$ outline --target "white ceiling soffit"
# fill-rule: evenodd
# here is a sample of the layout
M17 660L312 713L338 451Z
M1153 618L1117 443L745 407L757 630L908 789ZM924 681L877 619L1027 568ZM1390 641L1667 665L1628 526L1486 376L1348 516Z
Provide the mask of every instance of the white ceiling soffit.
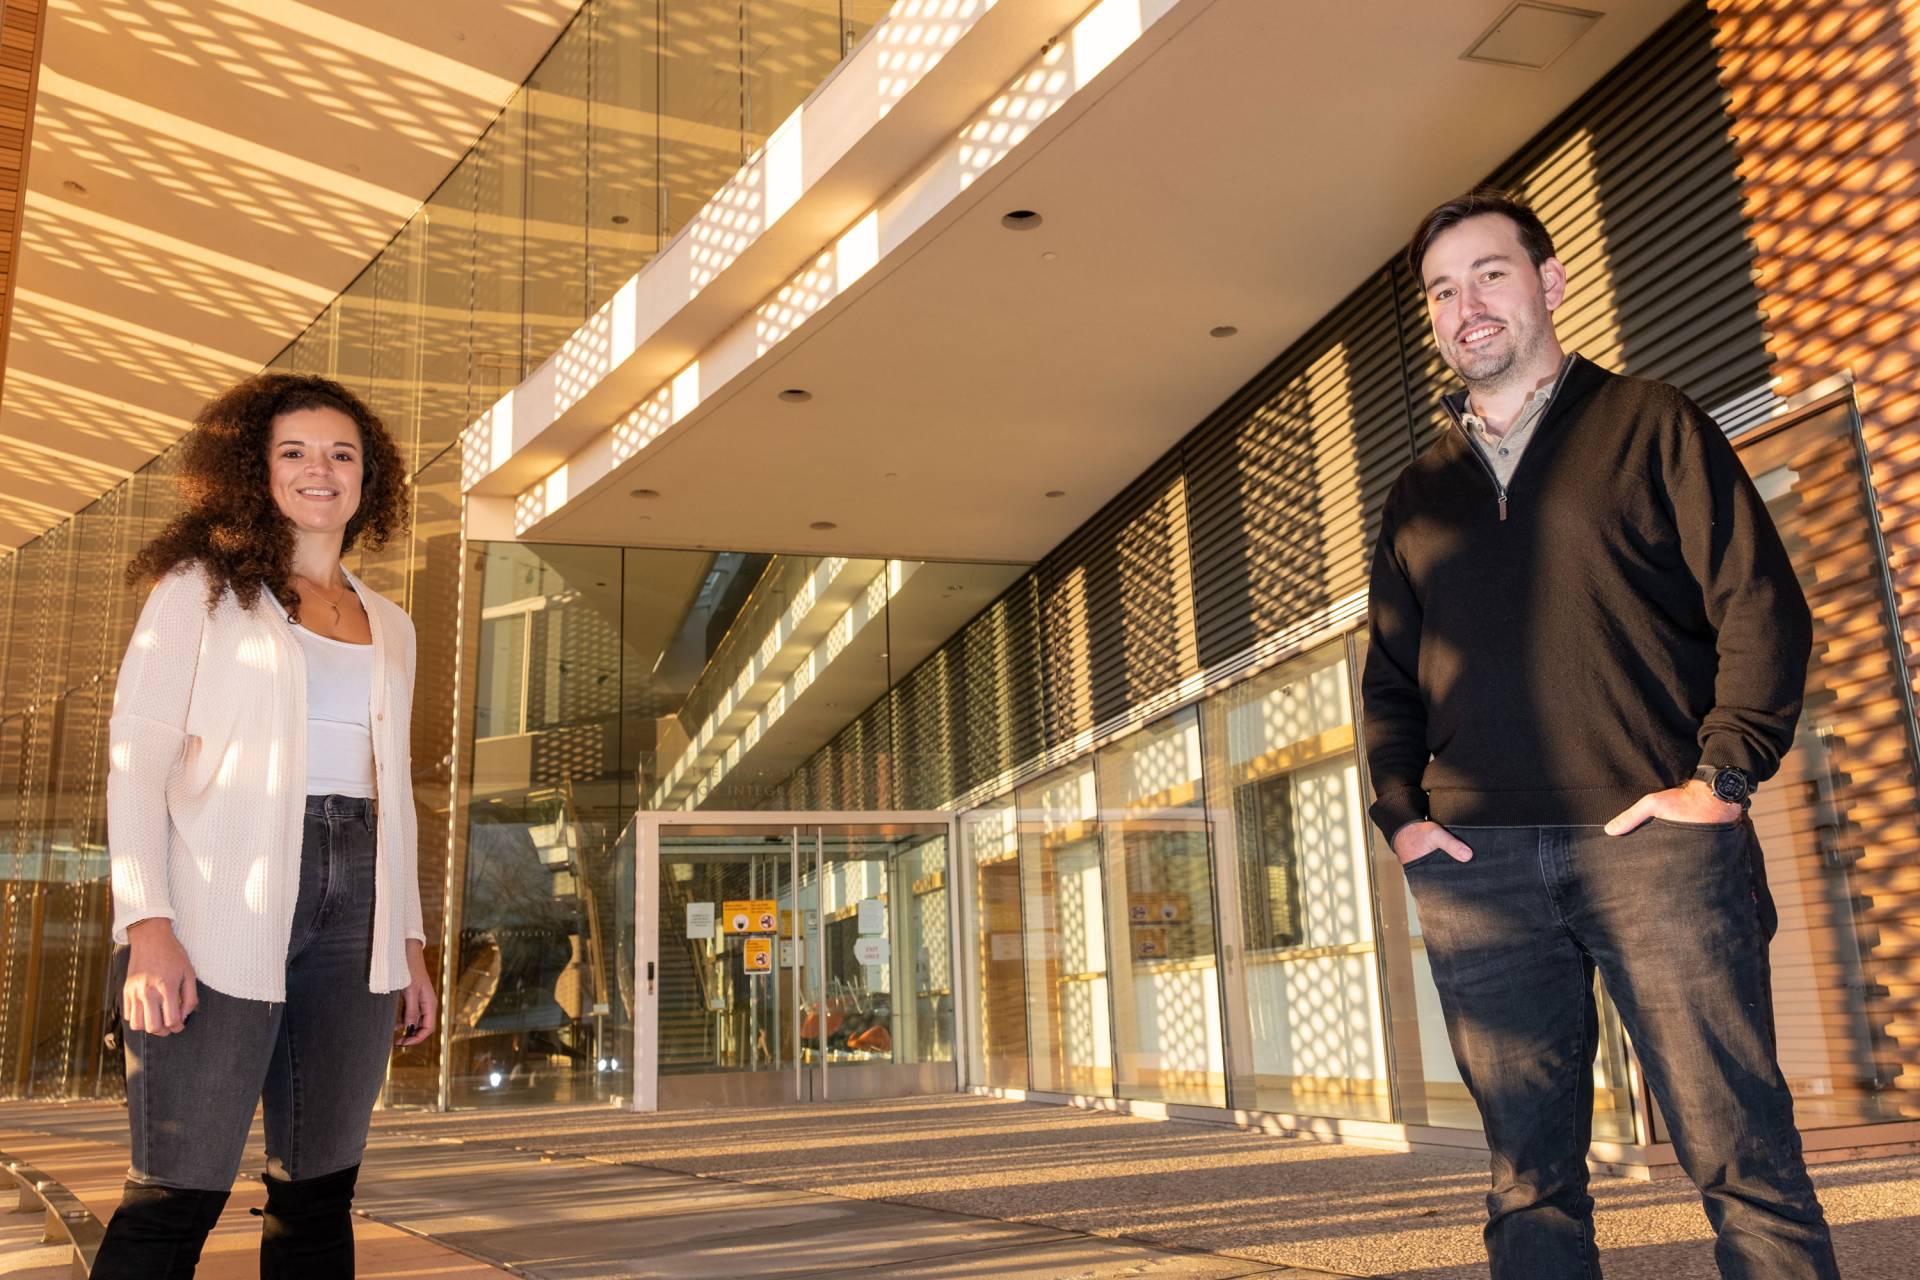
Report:
M1332 0L1181 0L1172 11L839 296L810 315L642 447L560 493L543 514L520 511L528 540L1017 562L1045 554L1397 251L1421 213L1485 176L1675 13L1678 0L1621 0L1544 73L1467 62L1460 57L1508 8L1507 0L1399 0L1358 7ZM503 498L469 499L471 516L494 537L513 534ZM1040 228L1009 232L1000 218L1016 208L1041 212ZM806 403L783 403L779 391L809 390ZM658 491L643 503L627 496L634 487Z
M28 175L18 283L0 421L0 547L19 545L83 507L175 440L211 392L271 360L380 251L492 120L576 11L579 1L359 0L201 0L192 4L130 4L117 0L64 0L49 6Z

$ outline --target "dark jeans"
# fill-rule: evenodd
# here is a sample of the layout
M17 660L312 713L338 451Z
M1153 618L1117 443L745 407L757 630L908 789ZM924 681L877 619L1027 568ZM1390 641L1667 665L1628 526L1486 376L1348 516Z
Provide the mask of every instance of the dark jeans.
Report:
M308 1180L358 1165L392 1048L398 995L368 992L373 922L375 841L371 800L338 796L307 797L298 894L289 946L284 1005L232 997L199 985L199 1005L182 1032L163 1037L134 1032L127 1035L127 1089L133 1141L130 1181L147 1185L227 1191L236 1178L256 1105L263 1105L268 1175L283 1180Z
M1831 1280L1838 1275L1826 1224L1803 1164L1791 1099L1776 1060L1768 951L1774 920L1751 825L1707 826L1654 821L1616 838L1597 827L1453 827L1475 856L1463 864L1438 851L1406 866L1456 1060L1482 1115L1493 1162L1486 1241L1494 1280L1550 1280L1600 1276L1585 1160L1590 1139L1597 1023L1591 980L1597 965L1671 1129L1678 1160L1703 1194L1721 1276L1743 1280Z

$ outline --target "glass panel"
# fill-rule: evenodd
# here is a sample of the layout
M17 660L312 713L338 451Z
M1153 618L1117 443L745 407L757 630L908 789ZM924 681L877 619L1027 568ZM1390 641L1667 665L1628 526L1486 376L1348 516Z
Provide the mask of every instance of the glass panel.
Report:
M525 722L525 693L528 616L525 612L515 611L482 620L480 627L478 688L480 700L475 713L475 736L484 739L522 733Z
M588 96L590 23L578 16L546 55L528 83L526 128L525 365L530 370L555 353L586 317L587 100Z
M772 132L796 109L840 61L842 41L840 0L748 0L743 6L746 45L745 124L747 150L753 151L764 145Z
M817 894L812 875L813 840L806 841L807 872L798 898L792 881L793 835L791 828L764 830L662 828L660 835L658 1015L658 1062L661 1075L791 1069L795 1053L792 976L795 953L791 946L764 945L768 935L737 927L728 903L775 901L782 935L792 936L796 903L807 923L798 924L809 949L799 962L811 990L813 928L817 928Z
M427 224L423 274L418 455L423 465L451 444L480 407L469 396L474 295L475 181L479 165L476 152L470 152L428 201L425 209Z
M1235 1065L1234 1098L1238 1106L1288 1113L1391 1119L1387 1063L1367 864L1367 836L1345 646L1336 643L1240 684L1209 700L1204 708L1208 787L1221 857L1233 859L1242 960L1230 970L1229 993L1248 1046Z
M828 1063L907 1063L951 1061L953 1017L944 829L919 833L861 828L828 828L823 837L825 876L819 904L824 931Z
M593 32L592 102L589 109L588 200L589 313L597 309L654 255L660 242L660 131L661 89L658 0L599 0L588 10Z
M1123 739L1098 753L1098 788L1102 801L1101 835L1105 845L1119 1093L1124 1097L1225 1106L1226 1084L1206 812L1201 782L1201 749L1198 712L1190 709Z
M58 1096L88 1090L97 1069L100 981L107 941L101 908L107 884L104 789L106 757L105 720L111 696L102 674L116 659L103 658L105 645L113 639L121 560L118 528L124 485L89 506L71 520L74 564L73 589L63 606L70 629L66 642L72 687L59 701L47 798L41 878L42 910L39 951L32 964L38 974L30 1090L38 1096Z
M518 383L524 374L523 325L525 254L525 164L527 91L521 90L511 100L477 145L468 163L475 165L475 271L473 283L473 411L478 414Z
M672 238L729 179L748 156L743 142L744 88L738 9L690 0L661 0L659 7L662 42L660 160L663 195L662 243Z
M372 268L376 300L374 343L370 378L369 403L392 435L410 476L424 461L417 450L420 393L424 255L428 232L427 219L417 214L386 248ZM404 593L389 592L395 599L404 600Z
M416 477L414 522L409 546L407 598L422 652L416 676L411 724L411 761L418 828L418 860L428 971L440 975L446 911L446 866L450 845L452 762L456 679L461 670L470 673L477 628L459 629L458 606L461 566L459 452L449 447ZM395 1053L386 1098L387 1105L436 1105L439 1094L439 1036ZM465 640L465 654L455 650L452 638L459 634Z
M977 1001L968 1075L971 1083L1006 1088L1028 1087L1027 996L1023 961L1019 845L1012 794L962 817L960 829L965 865L972 877L969 907L971 944L964 951L969 987Z
M359 396L370 395L377 300L375 265L370 263L334 303L337 319L334 377Z
M335 332L341 302L336 298L292 344L290 365L293 372L333 376L335 369Z
M617 919L611 891L620 878L617 838L632 812L633 788L619 770L620 549L491 545L475 549L482 635L463 884L455 987L446 1000L451 1029L453 1097L456 1104L606 1098L624 1089L614 1063L625 1056L614 1033L626 1018L615 1009L618 974L613 955Z
M1770 952L1777 1051L1801 1128L1812 1129L1920 1117L1920 1103L1897 1083L1915 1058L1913 1025L1895 993L1913 968L1886 922L1890 904L1912 897L1915 747L1902 686L1904 672L1871 531L1875 518L1866 489L1854 405L1842 401L1797 424L1735 442L1796 567L1813 612L1814 640L1797 736L1777 775L1755 792L1750 813L1759 848L1759 886L1778 918ZM1655 1137L1668 1139L1664 1118L1655 1116Z
M1017 798L1032 1088L1036 1090L1110 1096L1114 1086L1106 946L1107 932L1092 760L1074 763L1019 790Z

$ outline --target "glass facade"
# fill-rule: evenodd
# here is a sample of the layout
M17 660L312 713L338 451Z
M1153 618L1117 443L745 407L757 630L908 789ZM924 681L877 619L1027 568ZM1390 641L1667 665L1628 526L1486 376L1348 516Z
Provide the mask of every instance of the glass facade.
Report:
M739 7L694 0L587 0L491 126L377 258L266 367L335 376L369 399L412 464L414 529L399 545L349 559L351 569L412 612L421 641L412 748L427 932L438 939L446 922L446 862L455 831L454 772L470 730L455 731L456 685L467 689L477 658L497 685L516 642L527 659L609 643L582 622L564 634L531 618L460 631L464 571L458 438L465 425L547 357L764 143L782 103L789 111L821 82L888 6L854 1L757 5L744 31ZM0 961L0 1094L80 1096L117 1092L118 1056L101 1050L108 917L102 753L114 679L140 603L119 578L127 559L178 510L171 449L70 519L0 561L0 867L8 886ZM603 691L529 667L499 713L556 719L593 706ZM397 1055L388 1100L430 1106L442 1098L440 1044L430 1042ZM579 805L579 812L611 812L602 778L618 759L565 775L581 782L573 798L522 801L521 828L541 828L557 819L537 806ZM554 941L528 942L515 963L589 971L580 1000L591 1010L609 983L576 942L564 962ZM545 1007L520 1011L515 1037L551 1033ZM429 945L429 968L450 975L468 971L460 943L448 965L438 944ZM459 1041L463 1076L478 1061Z

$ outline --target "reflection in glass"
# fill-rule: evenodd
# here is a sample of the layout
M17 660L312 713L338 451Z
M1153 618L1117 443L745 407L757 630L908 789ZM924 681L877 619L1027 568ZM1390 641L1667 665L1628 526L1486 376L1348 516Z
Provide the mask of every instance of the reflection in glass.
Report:
M588 110L587 218L588 312L596 311L623 283L651 259L660 242L660 84L658 0L595 0L588 12L592 33L592 98Z
M1201 783L1199 716L1190 709L1125 737L1098 752L1098 780L1106 858L1119 1093L1129 1098L1214 1105L1226 1103L1226 1071L1222 1036L1207 822Z
M974 932L964 952L970 987L977 1001L969 1078L975 1084L1006 1088L1028 1087L1027 995L1023 958L1019 848L1012 794L961 817L963 864L972 877L970 906Z
M1113 1094L1112 1030L1108 989L1107 934L1093 762L1084 759L1018 790L1017 800L1032 1087L1037 1090L1103 1096Z
M1794 1096L1795 1120L1805 1130L1920 1117L1920 1102L1901 1082L1912 1077L1914 1022L1889 976L1901 965L1886 905L1911 896L1915 817L1912 729L1902 691L1906 665L1898 645L1899 626L1864 533L1875 524L1855 406L1844 400L1782 429L1756 431L1737 447L1796 567L1813 612L1814 642L1796 737L1777 774L1754 793L1751 812L1764 882L1779 922L1770 947L1774 1020L1780 1066ZM1664 1118L1655 1111L1654 1137L1668 1141Z
M423 306L419 334L418 457L423 467L450 446L481 406L470 394L474 304L476 152L470 152L432 195L415 221L426 223L422 269Z
M619 549L493 545L477 555L480 632L471 773L454 984L445 1001L450 1026L453 1097L459 1103L602 1098L627 1092L631 1067L622 1037L628 1025L617 949L623 926L616 888L627 877L618 837L635 803L631 782L619 772L619 694L624 656L619 628L622 554Z
M586 319L587 149L590 20L579 13L555 43L528 82L526 93L525 352L527 369L532 369L558 349Z
M420 341L423 310L423 259L428 229L427 218L416 215L383 251L372 267L376 298L369 403L390 431L410 474L430 460L418 452L419 414L422 370ZM405 600L404 579L396 592L377 582L375 588L397 600Z
M809 987L811 1007L803 1005L800 1038L805 1061L818 1061L823 1034L828 1064L905 1064L952 1061L953 1032L951 949L947 897L947 843L944 829L905 830L848 827L822 829L820 873L803 863L800 896L803 918L820 920L821 939L810 955L825 954L824 994Z
M757 150L840 61L844 36L841 24L842 0L746 0L742 7L745 48L745 128L748 150Z
M516 93L461 166L473 170L474 252L470 409L478 413L522 380L528 365L523 329L525 312L526 118L529 91L524 88Z
M1204 704L1208 783L1222 857L1233 859L1242 957L1229 989L1248 1042L1235 1066L1235 1104L1277 1112L1390 1119L1391 1106L1367 864L1367 838L1345 645L1336 643L1230 688Z

